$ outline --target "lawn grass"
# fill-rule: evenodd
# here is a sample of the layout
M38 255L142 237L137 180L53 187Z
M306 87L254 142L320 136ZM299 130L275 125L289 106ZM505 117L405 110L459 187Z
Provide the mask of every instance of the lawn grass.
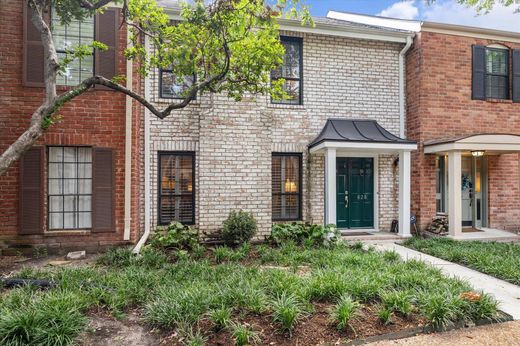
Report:
M458 241L447 238L432 238L426 239L416 237L405 240L404 245L424 253L467 266L476 270L520 286L520 245L512 243L483 242L477 241Z
M58 287L44 291L31 287L23 287L0 292L0 345L70 345L86 327L88 313L95 309L109 310L116 318L123 318L126 310L140 307L144 324L169 332L175 331L184 336L184 344L201 344L217 331L225 329L231 339L230 344L263 343L261 330L255 330L254 326L243 322L244 318L251 315L270 320L288 340L295 331L294 327L303 320L312 318L319 306L327 305L330 313L330 329L347 333L350 320L358 318L364 307L379 307L386 309L385 324L391 320L391 314L406 316L411 313L435 327L442 327L454 321L467 321L495 317L497 303L486 294L477 300L464 299L464 293L472 290L469 284L456 279L444 277L439 270L417 261L403 262L394 252L380 253L342 245L330 249L301 247L289 242L278 248L266 246L210 251L205 256L189 254L176 255L173 263L170 256L147 248L142 257L133 257L128 249L117 249L102 257L99 265L91 267L61 268L41 270L25 269L17 277L49 279L58 283ZM303 275L300 268L307 268Z

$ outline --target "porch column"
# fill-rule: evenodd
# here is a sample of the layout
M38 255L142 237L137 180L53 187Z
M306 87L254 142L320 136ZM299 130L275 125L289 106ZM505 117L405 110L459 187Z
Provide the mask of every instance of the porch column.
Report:
M462 233L462 205L461 182L461 151L450 151L448 154L448 204L449 208L448 212L449 234L452 237L460 236Z
M336 216L336 148L327 148L325 155L325 224L336 224L337 221Z
M398 222L399 228L398 232L401 237L411 237L410 228L410 202L411 194L410 190L411 180L411 155L410 151L399 151L399 201L398 199L399 206L399 218Z

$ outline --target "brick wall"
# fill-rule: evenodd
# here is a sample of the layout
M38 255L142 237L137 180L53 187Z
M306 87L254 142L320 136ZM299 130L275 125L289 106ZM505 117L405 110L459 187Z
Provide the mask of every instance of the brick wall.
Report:
M152 226L157 224L157 150L196 150L196 223L202 232L213 232L219 229L230 210L240 208L252 211L257 219L261 236L269 234L271 226L271 152L303 152L302 209L304 220L322 224L324 215L324 156L308 154L307 145L321 130L328 118L365 118L376 119L384 127L395 134L399 132L398 75L398 55L402 45L398 44L318 35L285 32L285 35L303 37L303 79L304 105L272 105L267 97L246 98L240 102L235 102L222 95L201 95L193 104L182 110L176 111L165 120L151 119L152 155L151 159L152 209ZM379 228L388 231L392 219L397 218L397 172L393 165L395 157L386 155L379 158L379 203ZM152 90L155 94L154 101L159 105L164 105L166 100L158 99L157 72L152 77Z
M471 100L471 72L472 58L471 45L476 44L481 45L500 44L515 49L520 49L520 44L508 42L475 38L466 36L442 34L423 31L417 35L407 57L407 134L409 138L418 141L420 149L412 154L412 212L417 213L421 228L425 227L435 214L435 155L424 155L423 146L424 141L483 133L501 133L520 134L520 124L518 120L520 105L509 100ZM490 157L489 182L489 194L490 226L495 228L516 229L520 228L520 195L518 189L518 154Z
M99 90L91 90L78 97L58 111L64 118L57 125L51 126L44 136L38 141L37 145L89 145L113 148L115 152L116 167L115 196L115 211L116 225L113 233L93 234L89 232L45 233L44 235L18 236L18 184L19 170L18 163L14 164L5 175L0 177L0 244L4 242L9 245L46 245L54 252L72 248L92 250L123 242L124 212L124 165L125 143L125 96L116 92ZM0 18L2 25L0 29L0 109L0 151L4 151L28 126L32 112L39 106L43 98L43 88L28 88L22 85L23 41L23 0L0 0L1 7ZM134 114L132 128L133 159L132 166L132 229L131 240L135 241L140 234L141 214L139 210L142 182L141 167L143 163L140 152L143 126L142 108L134 102L133 107ZM126 74L126 59L119 53L118 64L118 74ZM122 27L119 37L121 54L126 40L126 29ZM141 82L140 77L135 73L133 87L139 90Z

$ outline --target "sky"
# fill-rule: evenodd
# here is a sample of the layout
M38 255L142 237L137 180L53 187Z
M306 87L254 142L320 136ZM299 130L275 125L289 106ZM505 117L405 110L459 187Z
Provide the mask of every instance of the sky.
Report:
M342 11L407 19L421 20L473 26L511 31L520 32L520 13L515 13L515 9L519 6L505 7L497 4L489 14L482 14L478 15L475 9L466 7L457 3L455 0L437 0L433 5L427 5L425 0L309 0L302 0L303 3L310 5L311 13L315 16L326 16L328 10Z

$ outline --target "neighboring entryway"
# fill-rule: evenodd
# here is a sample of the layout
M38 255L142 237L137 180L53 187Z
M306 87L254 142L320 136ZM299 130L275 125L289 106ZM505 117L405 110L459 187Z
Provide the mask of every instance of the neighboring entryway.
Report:
M352 158L338 157L336 163L336 180L337 228L374 228L374 162L373 158Z

